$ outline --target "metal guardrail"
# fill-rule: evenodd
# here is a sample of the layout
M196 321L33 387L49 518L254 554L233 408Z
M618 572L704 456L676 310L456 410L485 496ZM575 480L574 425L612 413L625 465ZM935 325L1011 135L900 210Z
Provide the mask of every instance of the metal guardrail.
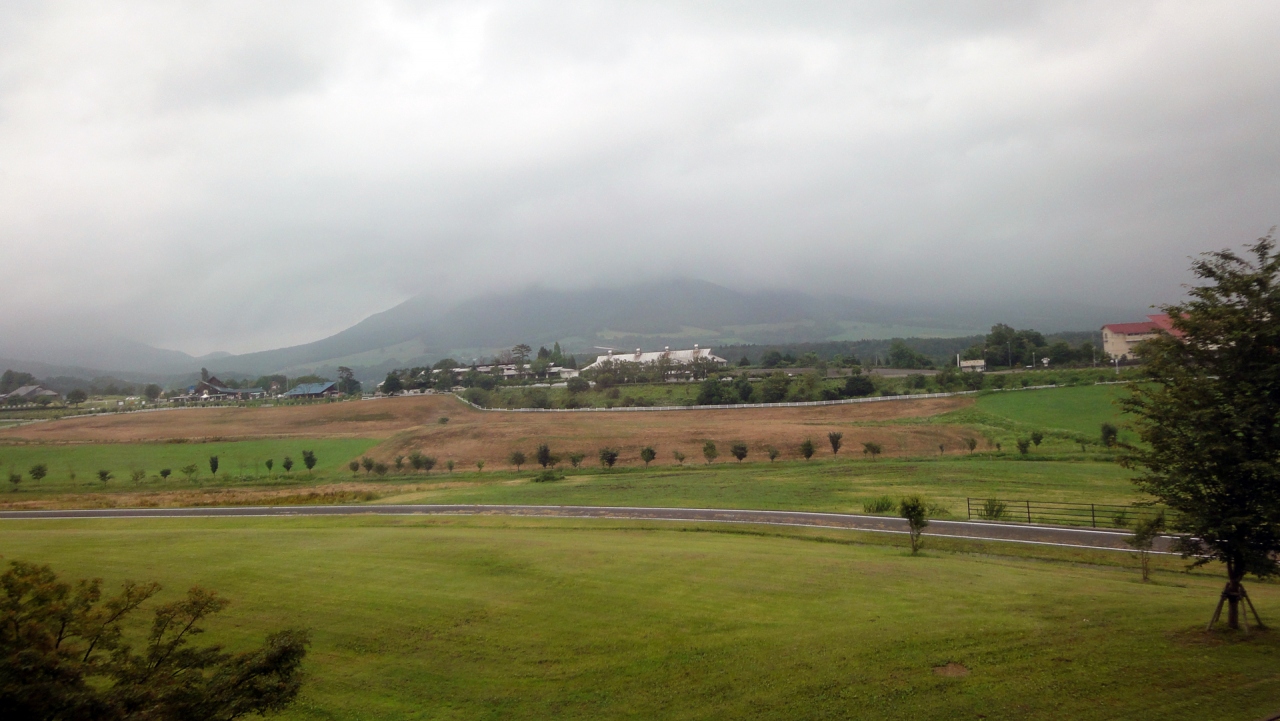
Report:
M1156 507L1108 504L1094 504L1024 500L966 498L968 520L980 520L1067 526L1122 529L1131 527L1136 521L1149 519L1162 512L1168 514L1168 510Z

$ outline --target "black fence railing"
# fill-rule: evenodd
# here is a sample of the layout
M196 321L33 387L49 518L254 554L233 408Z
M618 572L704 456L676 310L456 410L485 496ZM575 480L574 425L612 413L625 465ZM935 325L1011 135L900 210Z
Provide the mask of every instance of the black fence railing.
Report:
M1131 528L1136 522L1150 518L1165 510L1157 507L1107 504L1094 504L1025 500L966 498L967 515L970 520L981 520L1118 529Z

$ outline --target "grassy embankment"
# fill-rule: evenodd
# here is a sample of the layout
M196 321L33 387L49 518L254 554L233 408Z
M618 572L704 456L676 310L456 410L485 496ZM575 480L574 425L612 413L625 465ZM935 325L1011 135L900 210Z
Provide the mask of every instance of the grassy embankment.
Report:
M0 545L6 557L51 563L68 577L103 576L111 586L126 578L160 580L167 601L195 583L234 599L202 639L244 648L275 628L301 624L315 633L304 694L284 719L551 718L1070 718L1253 719L1280 709L1279 637L1272 633L1236 636L1201 631L1222 582L1218 575L1157 572L1154 583L1142 584L1133 568L1060 562L949 552L941 540L917 558L881 535L873 546L847 542L854 534L786 530L758 535L739 528L656 527L652 524L491 519L314 519L310 518L0 522ZM1280 587L1254 583L1250 593L1264 614L1280 605ZM1111 564L1119 554L1095 556Z

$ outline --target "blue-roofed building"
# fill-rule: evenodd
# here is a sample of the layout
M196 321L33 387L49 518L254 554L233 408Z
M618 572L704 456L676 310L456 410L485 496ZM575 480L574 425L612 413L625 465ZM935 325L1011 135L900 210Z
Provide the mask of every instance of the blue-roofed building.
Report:
M300 384L282 395L283 397L290 398L324 398L338 395L339 391L337 387L337 382L331 382L307 383Z

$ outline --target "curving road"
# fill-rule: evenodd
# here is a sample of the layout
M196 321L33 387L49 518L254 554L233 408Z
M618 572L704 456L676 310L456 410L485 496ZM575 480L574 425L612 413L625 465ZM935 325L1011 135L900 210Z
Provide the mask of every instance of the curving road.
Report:
M271 506L0 511L0 520L135 518L166 518L391 515L488 515L730 523L815 527L904 534L908 529L904 519L879 516L814 512L722 509L575 506L402 504L394 505ZM931 536L1133 552L1126 542L1129 533L1090 529L987 522L932 520L924 533ZM1172 538L1157 538L1156 552L1169 552Z

